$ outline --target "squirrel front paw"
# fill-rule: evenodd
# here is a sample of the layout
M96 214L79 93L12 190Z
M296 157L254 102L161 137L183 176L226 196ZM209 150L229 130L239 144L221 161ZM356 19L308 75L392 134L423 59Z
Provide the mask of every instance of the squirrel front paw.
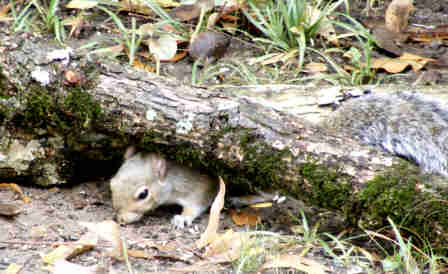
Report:
M183 228L186 226L190 226L192 223L193 219L191 216L179 215L175 215L172 220L171 223L177 227L178 228Z

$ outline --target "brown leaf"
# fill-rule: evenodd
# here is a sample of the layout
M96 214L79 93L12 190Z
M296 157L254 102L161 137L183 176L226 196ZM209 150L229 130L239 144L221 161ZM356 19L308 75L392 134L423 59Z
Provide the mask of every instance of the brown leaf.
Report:
M85 222L79 222L79 224L88 228L92 232L96 234L101 238L106 241L113 246L109 250L109 255L117 259L122 259L123 249L123 245L122 245L120 229L119 225L115 222L111 220L107 220L99 223Z
M212 263L209 263L202 261L197 262L197 263L183 267L169 268L167 272L165 272L166 274L179 273L226 273L226 268L216 264ZM161 274L159 272L155 274Z
M246 211L242 211L238 212L234 210L231 211L232 219L236 225L241 226L247 225L254 226L260 223L261 219L257 214Z
M428 62L435 62L438 60L423 57L405 52L403 55L398 58L380 58L372 60L372 68L378 69L381 68L391 73L397 73L401 72L407 68L408 66L412 66L413 71L417 72L421 70Z
M79 84L84 81L85 77L78 71L68 70L64 73L65 79L66 81L71 84Z
M22 200L26 203L30 203L31 201L23 192L21 188L17 184L13 183L0 183L0 187L3 188L8 188L16 192L21 196Z
M326 64L322 63L314 62L310 62L312 63L309 63L304 66L305 72L311 73L313 74L322 72L326 72L328 69Z
M173 9L169 12L168 13L173 19L177 19L181 21L189 21L193 19L198 18L201 12L201 8L200 6L195 4L191 5L190 4L182 5Z
M74 257L75 256L93 248L97 243L98 240L95 234L91 233L87 233L80 238L77 242L70 243L61 245L49 253L43 256L42 259L46 264L53 264L57 261L62 259L63 260Z
M215 263L231 262L239 258L241 251L242 247L247 247L253 244L253 241L251 241L250 234L249 232L235 232L232 230L228 230L223 234L219 234L214 241L210 243L205 253L209 260Z
M140 69L145 70L149 72L155 73L156 69L149 65L147 65L137 60L134 60L133 65L135 67ZM148 55L147 53L148 57L150 57L149 54ZM142 53L141 55L143 55Z
M20 207L19 206L8 203L6 203L0 202L0 215L9 216L13 216L17 215L22 211Z
M139 258L147 259L151 259L155 256L146 252L141 250L128 250L127 252L130 257Z
M219 226L219 221L220 213L224 205L225 189L225 184L221 177L219 177L219 191L211 207L208 225L205 232L202 234L200 239L195 244L200 248L204 247L209 243L215 240Z
M279 256L273 256L261 267L260 272L266 269L273 268L278 268L282 267L293 268L307 273L320 274L330 273L330 269L323 265L313 260L305 258L302 256L296 255L282 254Z
M372 61L371 67L376 69L380 69L381 68L385 70L390 73L399 73L405 70L409 63L405 61L402 61L398 59L394 59L385 57L386 58L382 58L374 59Z
M404 32L407 29L409 16L413 8L412 4L412 0L393 0L388 7L385 14L385 24L387 29L393 32L400 33Z
M119 2L121 6L122 7L118 10L121 11L127 11L141 14L148 15L152 15L153 13L152 9L148 7L147 6L144 2L145 1L133 0L134 1L127 0L123 0Z

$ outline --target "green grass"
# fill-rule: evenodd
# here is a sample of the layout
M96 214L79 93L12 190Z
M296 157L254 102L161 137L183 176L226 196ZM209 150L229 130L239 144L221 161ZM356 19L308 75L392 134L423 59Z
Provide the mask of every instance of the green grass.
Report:
M349 3L345 0L340 0L333 3L327 4L323 1L318 1L313 4L307 4L311 1L302 0L290 1L269 1L265 6L259 6L252 0L249 1L250 10L243 10L244 14L248 19L265 37L259 38L254 38L254 41L266 44L266 52L276 51L280 51L291 56L299 56L299 70L303 67L305 54L309 50L309 46L313 46L316 37L320 26L328 17L337 8L345 2L347 8ZM309 10L312 9L319 12L316 19ZM315 11L314 15L318 14Z
M137 37L137 33L136 20L134 16L132 19L132 24L130 32L121 21L119 17L108 9L104 7L97 7L109 15L116 25L120 31L121 37L116 39L116 42L120 44L124 44L129 57L129 65L132 65L134 62L136 53L139 48L141 41L143 36Z
M54 33L55 38L58 42L63 43L66 38L66 33L62 21L57 14L57 10L59 9L59 5L60 1L58 0L50 0L48 7L44 1L35 0L31 0L36 9L46 28L50 33Z

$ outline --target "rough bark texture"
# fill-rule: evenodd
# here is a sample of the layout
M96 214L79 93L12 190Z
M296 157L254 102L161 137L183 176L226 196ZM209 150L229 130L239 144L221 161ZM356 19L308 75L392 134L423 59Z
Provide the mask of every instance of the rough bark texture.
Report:
M0 33L1 94L0 101L0 177L9 180L25 179L44 185L58 184L91 170L94 164L105 163L120 156L126 146L134 144L147 149L159 150L181 162L197 161L212 172L224 176L230 181L242 178L262 187L280 188L294 195L322 206L356 212L366 206L352 196L363 190L374 177L400 162L399 158L360 143L352 138L320 126L321 120L332 113L330 109L318 106L332 90L309 90L295 86L236 87L219 90L183 86L175 81L146 72L133 69L111 61L98 60L82 51L74 51L68 64L48 57L58 46L28 34L11 37ZM74 71L85 76L80 85L67 83L65 71ZM116 169L118 164L111 167L106 164L101 168L94 168L94 172L106 169L101 175L110 176ZM47 72L49 83L43 85L40 72ZM392 177L402 180L403 176L398 170ZM407 172L405 178L411 177Z

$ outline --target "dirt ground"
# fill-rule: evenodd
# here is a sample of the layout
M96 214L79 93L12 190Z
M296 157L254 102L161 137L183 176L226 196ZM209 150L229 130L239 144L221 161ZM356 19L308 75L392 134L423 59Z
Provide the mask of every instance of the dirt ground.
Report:
M0 216L0 273L4 271L9 264L15 263L23 266L21 274L36 273L49 273L41 257L52 251L55 243L76 241L88 230L78 222L91 222L96 223L106 220L112 220L114 214L112 208L108 183L106 178L103 182L84 183L70 188L57 188L43 189L27 187L22 188L25 194L31 199L31 203L24 203L17 194L8 189L0 189L0 201L21 206L22 212L14 217ZM205 229L207 221L208 213L195 221L193 226L185 229L175 229L170 223L170 219L178 209L170 207L155 210L140 221L120 228L121 234L129 249L144 250L154 257L150 259L131 258L132 269L139 273L156 272L172 273L174 268L183 268L201 260L201 250L195 250L194 243ZM289 227L295 223L291 216L300 216L299 210L302 205L294 201L264 209L259 214L262 219L262 229L285 234L291 234ZM416 10L410 19L412 23L427 24L448 24L448 1L418 0L415 3ZM69 259L74 263L87 266L100 265L108 269L112 267L119 273L127 273L126 264L107 256L102 248L95 248ZM163 66L164 72L182 80L191 76L191 63L180 63L179 65L171 64ZM313 257L331 269L330 273L365 273L358 268L346 268L336 264L320 252ZM421 46L434 52L437 56L448 56L446 40ZM221 218L221 231L230 228L239 231L247 228L235 226L228 211L224 211ZM350 1L354 13L363 18L362 11L366 6L366 1ZM219 264L215 273L232 273L235 269L230 263ZM378 0L371 13L384 14L384 8L390 2ZM405 76L404 80L411 83L420 75L410 71ZM299 273L284 269L274 273ZM204 269L195 273L212 273ZM447 81L438 77L436 81ZM434 69L433 73L441 73ZM182 74L176 76L174 72Z
M26 204L17 193L5 188L0 188L0 201L7 201L21 208L21 213L14 217L0 216L0 225L2 233L0 235L0 271L4 271L9 264L13 263L23 266L21 274L42 273L49 273L42 257L53 251L58 243L70 243L78 240L89 230L80 222L90 222L96 224L106 220L112 220L114 215L111 202L108 181L88 182L74 187L43 189L22 186L23 193L32 201ZM150 212L139 222L120 227L120 232L129 250L139 250L153 258L130 258L132 269L137 273L160 272L165 273L180 272L188 266L204 259L202 250L195 248L195 243L204 231L207 225L209 214L205 214L195 221L191 227L180 229L170 224L171 217L181 210L175 206L166 206ZM298 223L290 216L296 216L300 220L300 209L305 207L302 203L289 199L283 203L255 211L262 221L257 227L236 226L228 209L223 211L220 221L220 232L230 229L237 231L250 231L261 230L279 233L283 235L292 235L291 227ZM68 261L83 266L101 266L107 269L113 269L119 273L127 273L126 264L107 255L106 249L99 246L75 256ZM210 267L205 266L198 271L185 271L189 273L231 273L233 268L228 262ZM346 273L347 268L336 264L327 258L320 256L316 260L332 269L332 273ZM321 224L329 232L331 224Z

